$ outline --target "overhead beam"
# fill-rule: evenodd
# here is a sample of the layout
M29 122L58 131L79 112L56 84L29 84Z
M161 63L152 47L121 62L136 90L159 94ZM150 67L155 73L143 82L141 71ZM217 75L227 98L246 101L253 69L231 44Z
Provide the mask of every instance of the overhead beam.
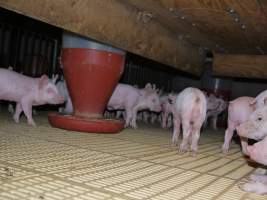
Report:
M107 0L103 1L89 0L44 0L40 1L32 0L0 0L0 7L5 8L42 21L73 32L114 46L128 51L171 66L180 70L197 75L201 74L205 53L183 39L163 26L154 18L141 12L133 7L118 0Z
M267 55L246 55L248 54L238 55L222 54L214 53L213 56L213 74L215 75L231 77L250 78L259 78L266 79L267 77Z

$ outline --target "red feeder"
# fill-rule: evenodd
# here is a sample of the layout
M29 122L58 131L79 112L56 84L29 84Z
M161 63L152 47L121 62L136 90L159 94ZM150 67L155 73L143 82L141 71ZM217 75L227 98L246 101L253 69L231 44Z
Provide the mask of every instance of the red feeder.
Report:
M63 115L56 113L49 114L48 118L51 125L59 128L76 131L102 133L116 133L123 129L124 122L119 120L104 119L103 114L105 107L123 72L125 57L125 52L115 48L105 45L68 33L64 33L63 38L63 42L62 61L64 74L69 92L73 105L74 111L73 115Z

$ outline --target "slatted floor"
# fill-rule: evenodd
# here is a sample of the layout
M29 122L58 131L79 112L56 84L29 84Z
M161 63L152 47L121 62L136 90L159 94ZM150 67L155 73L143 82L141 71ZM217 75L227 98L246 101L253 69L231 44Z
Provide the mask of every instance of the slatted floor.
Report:
M129 200L149 199L158 200L190 199L195 200L201 199L205 200L214 199L228 200L249 199L267 199L263 196L246 193L239 189L239 181L251 173L254 168L249 166L241 155L238 145L233 144L228 156L224 156L221 152L221 147L223 140L223 132L205 131L201 136L198 157L191 157L187 154L181 155L177 154L177 147L170 146L171 130L164 130L157 127L141 125L138 130L127 129L118 134L90 134L67 131L51 128L47 121L46 113L42 113L35 117L38 128L33 128L28 126L23 118L20 124L13 123L10 114L0 113L0 200L7 200L16 199L23 200L36 200L40 199L51 200L85 200L89 199L96 200Z

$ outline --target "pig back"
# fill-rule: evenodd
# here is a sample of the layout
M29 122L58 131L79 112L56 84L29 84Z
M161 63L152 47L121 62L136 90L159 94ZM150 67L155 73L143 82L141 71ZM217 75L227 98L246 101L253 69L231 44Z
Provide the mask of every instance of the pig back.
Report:
M204 122L206 115L207 104L205 95L198 89L189 87L182 91L178 96L175 103L175 109L178 115L184 120L195 120L199 119Z
M5 69L1 68L3 69L0 69L0 99L3 100L13 101L17 102L21 100L22 97L29 93L34 92L34 90L38 88L38 78L34 78L28 77L13 71Z

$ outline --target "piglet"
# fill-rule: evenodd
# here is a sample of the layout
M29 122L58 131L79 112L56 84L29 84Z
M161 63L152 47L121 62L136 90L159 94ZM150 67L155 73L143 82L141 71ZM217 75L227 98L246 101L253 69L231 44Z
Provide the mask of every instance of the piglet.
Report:
M48 77L44 75L39 78L31 78L10 70L1 68L0 71L0 99L3 100L12 101L16 102L16 111L13 117L16 123L18 124L20 115L22 111L25 113L29 125L36 126L36 125L32 117L32 106L47 104L60 104L64 102L64 98L59 94L57 89L54 83L50 81Z
M217 121L218 117L227 107L227 102L222 99L223 98L218 98L211 94L211 95L207 97L207 111L206 118L204 124L205 128L207 125L209 117L210 119L211 117L213 124L212 123L214 131L215 130L217 130Z
M160 97L161 107L162 107L161 118L161 127L164 128L170 128L171 124L169 122L168 124L168 119L171 118L173 106L173 104L177 96L178 95L172 94L168 94L170 95L164 95Z
M159 100L158 90L153 86L149 83L142 89L139 89L127 84L118 84L109 100L107 107L110 110L125 110L125 118L126 116L125 123L125 127L131 126L129 127L137 128L136 120L137 114L138 111L147 109L151 111L160 112L161 108Z
M180 152L182 153L187 151L189 143L191 145L192 155L195 156L197 151L200 134L200 130L206 116L206 109L207 105L206 98L202 91L196 88L189 87L185 89L180 93L178 95L175 101L173 110L174 120L174 127L172 141L173 144L177 145L180 131L180 124L182 124L183 133L183 137L182 142L180 146Z
M230 143L233 136L235 129L236 131L237 126L243 123L249 119L250 114L254 111L254 107L249 104L255 99L253 97L249 97L245 96L244 97L240 97L234 100L229 102L228 113L228 126L225 132L224 144L223 144L222 148L223 154L227 154L229 149ZM241 136L241 140L242 150L245 155L246 153L247 139L242 137Z
M253 173L255 174L250 175L250 181L242 186L241 188L245 191L247 192L251 192L259 194L267 194L267 175L265 174L257 174ZM252 160L264 165L267 165L267 137L264 138L264 139L259 142L258 142L251 146L247 146L247 154L251 159Z

